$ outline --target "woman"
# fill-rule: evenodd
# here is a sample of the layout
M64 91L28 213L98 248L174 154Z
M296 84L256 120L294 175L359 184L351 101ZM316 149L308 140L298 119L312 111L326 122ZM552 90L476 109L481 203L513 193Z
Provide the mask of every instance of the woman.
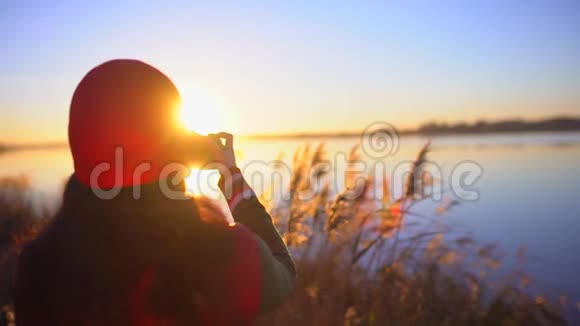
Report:
M190 155L186 152L189 135L174 123L181 96L165 74L144 63L133 60L113 60L96 67L85 76L78 86L72 99L69 120L69 139L75 170L64 190L62 206L53 222L39 238L27 245L20 256L15 299L16 325L249 325L258 314L280 305L291 292L295 275L294 264L270 217L246 183L236 165L231 135L219 134L227 140L224 146L220 141L206 142ZM222 177L219 183L236 223L230 226L219 210L203 204L207 200L193 199L186 194L183 179L174 169L176 161L184 163L211 156L217 161Z

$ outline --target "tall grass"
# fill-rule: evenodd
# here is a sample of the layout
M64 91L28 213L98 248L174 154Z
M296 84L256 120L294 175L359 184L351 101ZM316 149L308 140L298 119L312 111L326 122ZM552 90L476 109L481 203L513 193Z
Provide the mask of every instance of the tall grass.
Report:
M481 245L470 237L458 235L439 218L421 215L412 210L417 203L430 199L433 189L429 189L435 181L425 169L429 148L427 143L411 164L402 191L396 192L389 188L389 180L381 180L382 198L368 195L377 188L376 176L366 174L346 181L344 189L332 193L330 186L332 177L315 166L326 157L324 146L304 147L295 154L293 162L293 176L288 186L286 200L270 201L268 205L275 221L295 257L299 272L296 288L288 303L282 308L260 319L258 325L554 325L567 324L564 316L565 302L556 304L543 297L530 295L528 290L530 279L524 272L525 250L518 252L520 263L510 272L500 273L501 257L493 245ZM439 216L459 203L448 199L434 209ZM316 196L302 200L296 194L304 190L314 191ZM350 152L350 161L355 162L361 159L356 145ZM399 198L393 198L393 193L403 193Z
M35 202L35 201L29 180L24 176L0 178L0 325L4 325L13 319L10 306L12 290L15 276L15 269L18 254L23 244L27 241L34 238L42 229L52 214L44 205Z
M508 273L500 273L501 258L493 245L482 245L470 237L458 235L439 218L417 214L413 209L417 203L430 199L428 188L435 182L423 168L429 152L429 144L423 147L412 164L399 198L394 198L388 180L375 180L376 176L368 174L349 175L342 190L332 189L330 170L318 168L326 158L325 146L321 144L315 147L305 146L294 154L292 177L286 187L284 196L269 196L270 201L265 202L291 251L298 267L298 277L295 291L286 304L275 312L260 317L257 325L536 325L565 325L564 311L569 304L562 302L555 303L543 297L530 295L527 289L530 281L521 263ZM33 201L30 184L25 177L0 179L0 301L0 307L10 311L10 283L17 255L22 244L35 237L49 219L51 212ZM457 201L446 201L434 210L441 215L456 205ZM352 163L360 159L359 149L355 145L349 155ZM382 197L369 196L377 187L379 181ZM519 255L524 263L526 253L522 250ZM306 198L302 195L305 191L315 195Z

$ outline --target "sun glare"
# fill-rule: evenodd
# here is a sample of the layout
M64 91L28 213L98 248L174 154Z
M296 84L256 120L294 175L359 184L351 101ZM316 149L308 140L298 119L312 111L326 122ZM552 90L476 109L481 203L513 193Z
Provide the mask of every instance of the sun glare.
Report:
M209 133L216 133L222 131L230 131L231 127L231 113L228 105L223 96L218 93L199 88L190 87L181 90L182 101L182 105L179 118L182 124L188 129L199 134L206 135Z
M185 84L186 87L180 90L182 101L178 117L180 124L189 130L202 135L223 131L230 132L235 132L234 122L235 122L234 112L229 105L224 96L217 92L206 89ZM207 170L201 170L192 167L189 175L185 180L187 186L188 192L196 196L204 196L215 199L219 198L219 192L215 194L215 187L209 186L217 184L215 171Z

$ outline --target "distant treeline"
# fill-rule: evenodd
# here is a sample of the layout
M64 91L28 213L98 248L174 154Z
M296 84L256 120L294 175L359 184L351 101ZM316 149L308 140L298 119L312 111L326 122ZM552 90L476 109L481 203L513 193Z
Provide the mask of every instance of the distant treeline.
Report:
M498 121L493 122L482 120L473 123L459 122L461 123L428 122L415 129L408 129L398 130L398 134L403 135L442 135L465 134L506 133L531 132L550 132L573 131L580 131L580 118L563 117L532 121L528 121L519 119ZM315 138L324 137L328 138L345 137L356 137L360 136L362 131L347 131L343 132L315 133L285 134L252 135L251 138L265 139L280 138ZM375 130L375 132L380 132L380 130Z
M440 134L461 134L492 133L515 132L535 132L558 131L576 131L580 130L580 119L576 118L572 118L562 117L536 121L514 120L497 121L497 122L480 121L473 123L459 123L453 124L432 122L424 124L411 133L425 134L429 135Z

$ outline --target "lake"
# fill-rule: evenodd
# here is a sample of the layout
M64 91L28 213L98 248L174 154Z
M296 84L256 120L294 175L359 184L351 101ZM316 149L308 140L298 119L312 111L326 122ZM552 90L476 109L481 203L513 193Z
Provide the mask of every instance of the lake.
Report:
M441 136L432 138L432 150L428 157L441 171L441 184L445 190L450 186L453 171L467 162L480 168L481 176L469 187L471 192L476 191L477 198L464 201L439 219L472 233L479 241L497 243L508 258L513 257L520 246L525 246L529 255L528 270L539 286L539 291L546 295L568 294L573 301L580 301L580 253L580 133L533 133L527 134ZM0 154L0 176L27 175L37 190L40 198L52 200L59 197L64 180L72 173L72 162L68 149L61 149L17 151ZM361 140L357 138L301 138L297 139L240 139L236 144L239 166L248 166L248 173L263 173L268 179L270 166L264 164L278 158L290 165L295 149L307 143L315 145L325 141L329 159L340 157ZM393 170L400 164L407 167L427 139L419 136L404 136L399 139L399 149L383 160ZM415 209L422 214L436 215L434 205L420 205ZM372 156L362 153L362 160L370 165L376 161ZM458 197L452 192L447 192L446 197ZM400 182L394 181L394 188L400 187Z

